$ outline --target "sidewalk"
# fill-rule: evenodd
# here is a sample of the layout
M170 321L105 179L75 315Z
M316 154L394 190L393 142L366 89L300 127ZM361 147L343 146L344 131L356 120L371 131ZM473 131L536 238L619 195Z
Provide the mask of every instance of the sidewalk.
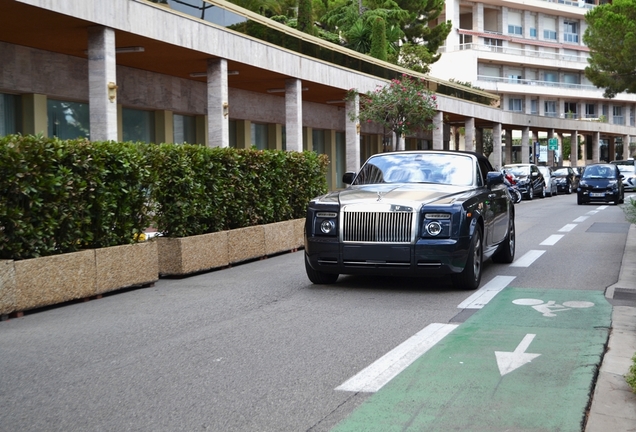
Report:
M624 377L633 363L632 357L636 352L636 225L632 224L629 231L618 282L607 289L606 297L613 306L612 321L612 327L607 349L601 366L595 388L586 426L585 432L630 431L636 431L636 396L626 382Z

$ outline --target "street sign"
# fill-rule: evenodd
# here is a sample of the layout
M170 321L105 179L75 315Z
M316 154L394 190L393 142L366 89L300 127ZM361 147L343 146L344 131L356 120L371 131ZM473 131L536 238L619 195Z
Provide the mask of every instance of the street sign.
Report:
M550 150L554 150L554 151L558 150L558 140L555 138L550 138L548 141L548 149Z

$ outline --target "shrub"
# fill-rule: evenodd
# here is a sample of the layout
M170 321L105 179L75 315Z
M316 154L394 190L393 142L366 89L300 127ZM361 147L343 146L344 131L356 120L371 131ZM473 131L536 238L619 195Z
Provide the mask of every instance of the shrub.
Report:
M636 393L636 354L632 357L633 363L627 375L626 376L626 381L630 386L631 387L633 392Z

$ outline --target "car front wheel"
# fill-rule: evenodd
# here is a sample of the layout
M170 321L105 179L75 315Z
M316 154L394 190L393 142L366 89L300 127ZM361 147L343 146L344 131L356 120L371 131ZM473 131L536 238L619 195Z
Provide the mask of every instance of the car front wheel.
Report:
M461 273L453 274L452 277L454 287L458 289L467 290L473 290L478 288L481 280L481 276L483 256L482 231L481 227L478 224L475 228L471 242L467 261L464 269Z
M528 196L528 200L533 200L534 196L534 188L531 184L528 189L527 196Z
M571 183L568 183L566 191L567 194L571 194L573 190Z
M340 274L335 274L318 271L312 268L309 263L309 259L305 253L305 265L306 273L310 281L315 284L332 284L336 282Z

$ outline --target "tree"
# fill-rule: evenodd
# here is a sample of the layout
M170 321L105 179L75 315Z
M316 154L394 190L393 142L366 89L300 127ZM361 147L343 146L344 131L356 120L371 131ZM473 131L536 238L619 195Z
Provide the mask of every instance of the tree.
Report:
M385 21L380 17L376 17L372 25L372 31L371 44L370 55L378 59L385 61L387 60L387 53L386 32Z
M374 91L360 95L360 103L359 116L351 115L350 120L357 121L375 122L395 133L398 137L411 135L419 130L431 130L433 126L431 120L437 111L436 97L426 87L426 81L406 75L402 75L400 79L395 79L383 87L379 87ZM349 100L359 93L353 88L348 93Z
M313 12L311 0L299 0L298 5L298 16L297 29L306 33L310 34L314 34Z
M614 0L614 2L597 6L586 14L587 27L582 40L590 49L589 65L585 70L586 77L596 86L604 89L604 96L611 99L621 92L636 93L636 0Z
M432 25L438 18L444 10L445 6L445 0L396 0L400 8L409 12L408 18L404 24L403 30L405 34L403 41L408 44L426 47L426 53L422 53L422 61L428 64L438 61L441 56L437 51L443 44L448 35L452 29L452 24L450 20L436 25Z

